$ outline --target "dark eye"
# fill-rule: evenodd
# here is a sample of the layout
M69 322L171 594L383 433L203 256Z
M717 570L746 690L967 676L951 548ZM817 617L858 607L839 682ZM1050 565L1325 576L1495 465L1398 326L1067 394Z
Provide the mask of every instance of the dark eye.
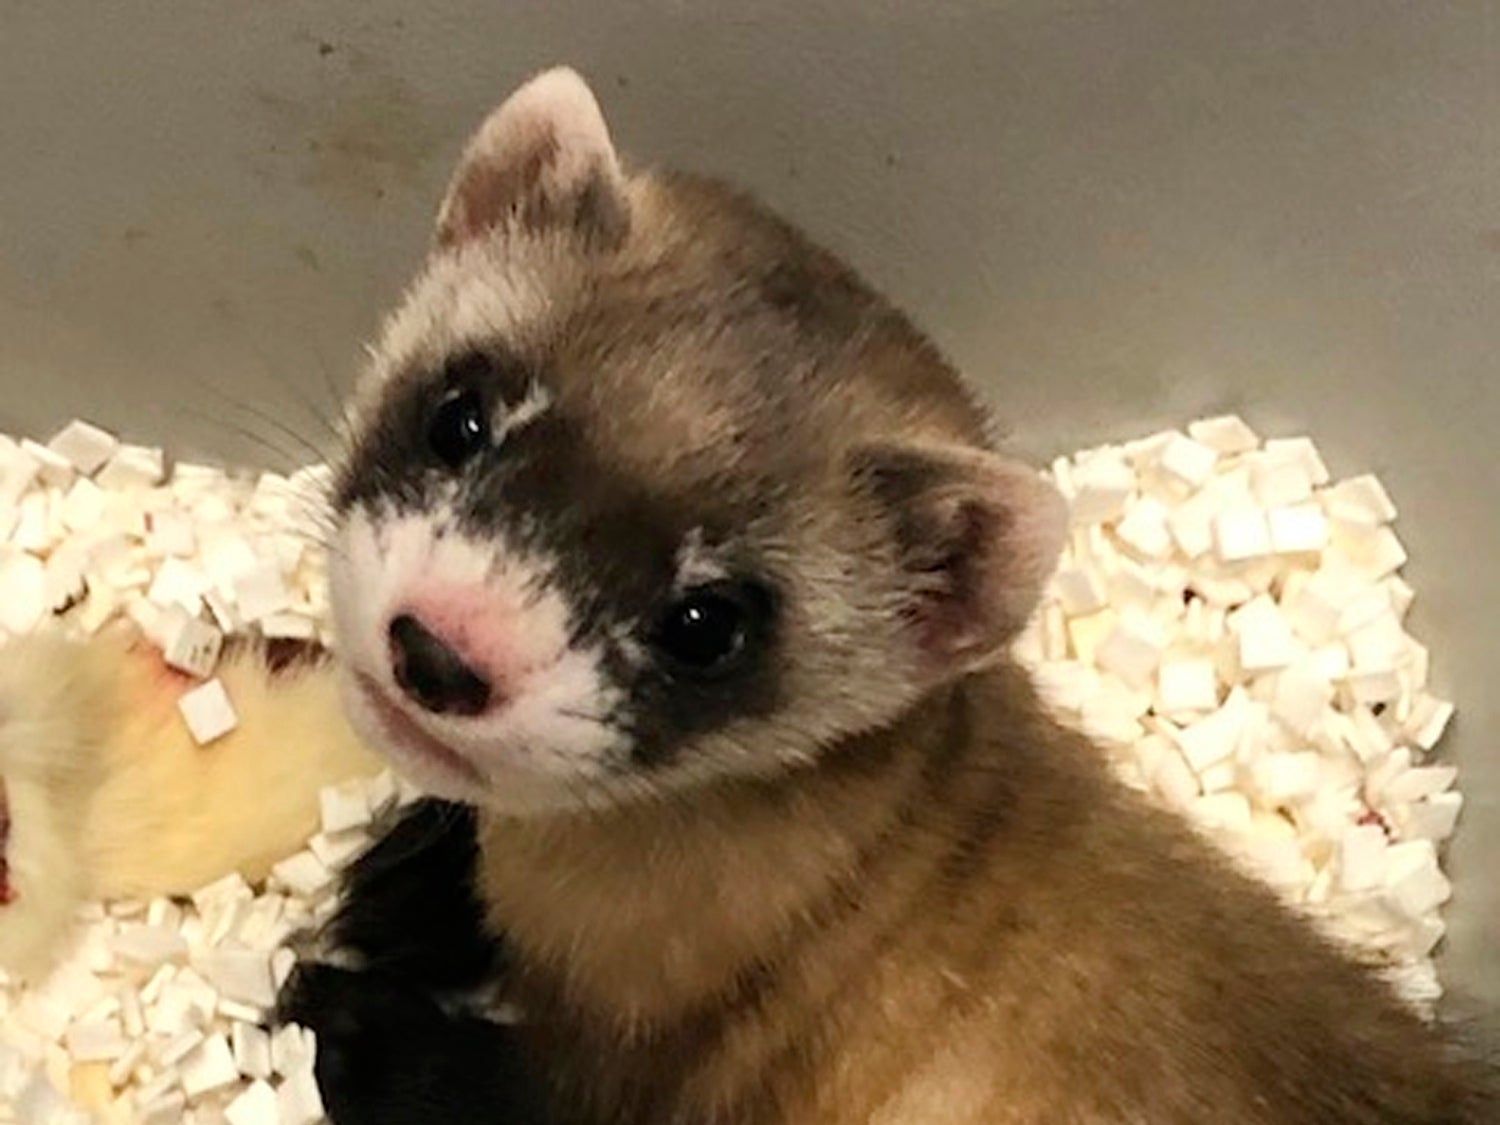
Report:
M489 425L481 396L472 389L451 391L437 407L429 424L428 442L434 454L450 468L457 468L490 445Z
M689 591L671 604L657 621L652 640L654 646L676 671L698 677L721 675L734 669L764 631L770 611L769 600L764 590L746 583L723 582L704 586Z

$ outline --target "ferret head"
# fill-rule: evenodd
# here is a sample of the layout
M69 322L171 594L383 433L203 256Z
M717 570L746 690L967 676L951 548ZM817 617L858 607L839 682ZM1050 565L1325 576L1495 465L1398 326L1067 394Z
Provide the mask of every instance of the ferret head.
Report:
M982 412L925 337L831 256L742 196L705 179L623 170L593 96L577 74L559 69L532 80L495 111L471 141L442 204L430 261L386 326L356 403L352 447L338 477L331 589L351 712L362 733L430 791L513 813L622 802L728 777L762 776L800 766L898 718L925 695L999 657L1031 612L1063 538L1063 504L1037 474L986 450Z

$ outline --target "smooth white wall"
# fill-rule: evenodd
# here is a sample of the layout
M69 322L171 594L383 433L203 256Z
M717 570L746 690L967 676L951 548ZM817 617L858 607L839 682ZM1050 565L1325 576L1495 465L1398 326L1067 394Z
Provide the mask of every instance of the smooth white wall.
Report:
M753 188L845 254L917 314L992 395L1022 450L1039 455L1232 406L1269 432L1312 431L1338 470L1380 469L1402 507L1422 630L1437 652L1437 681L1457 693L1468 808L1454 863L1461 882L1449 964L1460 984L1500 1002L1500 895L1486 865L1500 848L1499 526L1493 444L1500 418L1500 4L1367 0L1107 3L1015 2L519 3L278 0L255 4L0 0L0 430L44 432L77 413L183 452L270 462L324 436L306 404L326 413L358 362L358 347L423 251L431 211L463 134L519 79L552 61L572 61L593 77L623 145L641 158L726 174Z

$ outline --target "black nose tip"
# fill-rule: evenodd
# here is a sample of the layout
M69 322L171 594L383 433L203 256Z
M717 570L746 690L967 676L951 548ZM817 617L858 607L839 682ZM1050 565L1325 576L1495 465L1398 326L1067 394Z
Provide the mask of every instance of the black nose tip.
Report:
M490 700L490 685L465 663L462 658L412 616L403 614L392 619L388 632L394 676L403 691L423 708L433 713L471 716L480 713Z

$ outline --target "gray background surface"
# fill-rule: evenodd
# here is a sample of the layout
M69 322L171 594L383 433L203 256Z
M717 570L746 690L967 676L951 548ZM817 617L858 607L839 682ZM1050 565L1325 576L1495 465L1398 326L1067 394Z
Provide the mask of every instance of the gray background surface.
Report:
M1385 0L1105 3L1032 2L518 3L275 0L268 3L0 0L0 430L44 433L77 413L180 452L273 463L322 440L319 420L357 365L360 345L419 258L437 196L462 137L525 74L556 61L572 61L593 78L622 145L642 158L725 174L750 186L852 260L915 313L993 396L1022 450L1037 456L1231 407L1268 433L1313 432L1336 470L1380 469L1399 503L1419 598L1418 629L1436 649L1436 677L1462 704L1456 745L1469 801L1453 864L1460 884L1448 962L1458 985L1500 1003L1500 763L1491 733L1500 717L1500 518L1493 444L1500 408L1500 3Z

